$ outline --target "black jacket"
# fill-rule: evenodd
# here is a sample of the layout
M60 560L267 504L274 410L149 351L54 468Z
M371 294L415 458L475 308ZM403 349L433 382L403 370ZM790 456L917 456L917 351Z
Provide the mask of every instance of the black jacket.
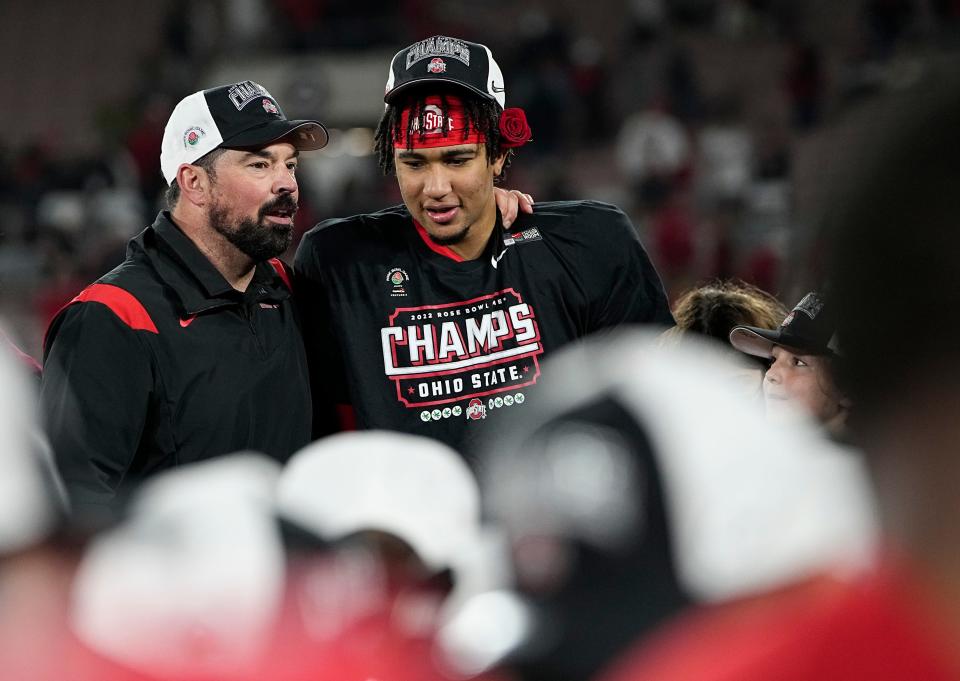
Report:
M109 505L135 482L158 471L240 450L258 450L282 461L309 441L311 408L305 354L291 299L287 274L279 260L259 264L246 292L235 291L165 212L129 243L125 262L77 295L53 320L45 337L41 407L56 459L73 504Z

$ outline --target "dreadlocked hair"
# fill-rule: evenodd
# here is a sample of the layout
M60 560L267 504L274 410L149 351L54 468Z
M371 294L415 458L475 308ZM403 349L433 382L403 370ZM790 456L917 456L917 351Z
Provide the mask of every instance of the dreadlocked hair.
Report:
M469 94L459 89L454 92L449 91L437 93L435 89L419 89L401 97L393 103L388 105L378 125L375 135L375 150L381 170L385 175L394 172L394 146L405 146L407 150L412 150L415 139L424 140L426 133L425 117L427 96L440 96L444 135L449 133L449 96L457 96L461 101L469 126L465 126L462 133L464 139L468 138L471 127L484 136L487 163L492 164L501 154L500 142L499 119L502 110L496 102ZM412 109L409 118L411 129L416 121L418 130L403 130L402 113L408 108ZM514 150L508 148L501 172L494 180L501 179L513 156ZM396 143L405 140L405 145Z

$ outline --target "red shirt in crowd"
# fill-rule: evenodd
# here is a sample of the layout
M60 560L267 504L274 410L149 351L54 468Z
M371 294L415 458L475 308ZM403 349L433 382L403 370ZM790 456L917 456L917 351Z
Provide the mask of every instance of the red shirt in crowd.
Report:
M960 679L960 644L922 603L917 583L900 571L887 567L850 583L823 577L759 598L704 609L682 618L662 633L635 648L600 677L600 681L872 681L902 681L906 679L929 681L955 681Z

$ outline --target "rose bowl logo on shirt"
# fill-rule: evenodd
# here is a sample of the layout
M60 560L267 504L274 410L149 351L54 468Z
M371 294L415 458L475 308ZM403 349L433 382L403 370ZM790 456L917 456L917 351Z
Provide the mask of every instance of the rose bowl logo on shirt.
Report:
M434 57L427 65L427 72L437 74L446 72L446 65L443 59L438 57Z
M406 292L404 285L410 278L406 271L398 267L394 267L388 271L386 278L386 282L391 285L390 294L393 297L399 297L406 296Z

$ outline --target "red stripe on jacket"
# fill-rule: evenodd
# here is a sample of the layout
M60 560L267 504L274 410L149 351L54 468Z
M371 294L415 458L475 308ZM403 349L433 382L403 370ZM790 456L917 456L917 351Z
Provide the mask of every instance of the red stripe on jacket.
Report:
M289 290L292 291L292 284L288 273L284 264L277 258L268 259L268 262L280 277Z
M122 321L132 329L158 333L156 326L139 300L126 290L113 285L96 283L86 288L70 302L67 306L79 302L97 302L105 305Z

